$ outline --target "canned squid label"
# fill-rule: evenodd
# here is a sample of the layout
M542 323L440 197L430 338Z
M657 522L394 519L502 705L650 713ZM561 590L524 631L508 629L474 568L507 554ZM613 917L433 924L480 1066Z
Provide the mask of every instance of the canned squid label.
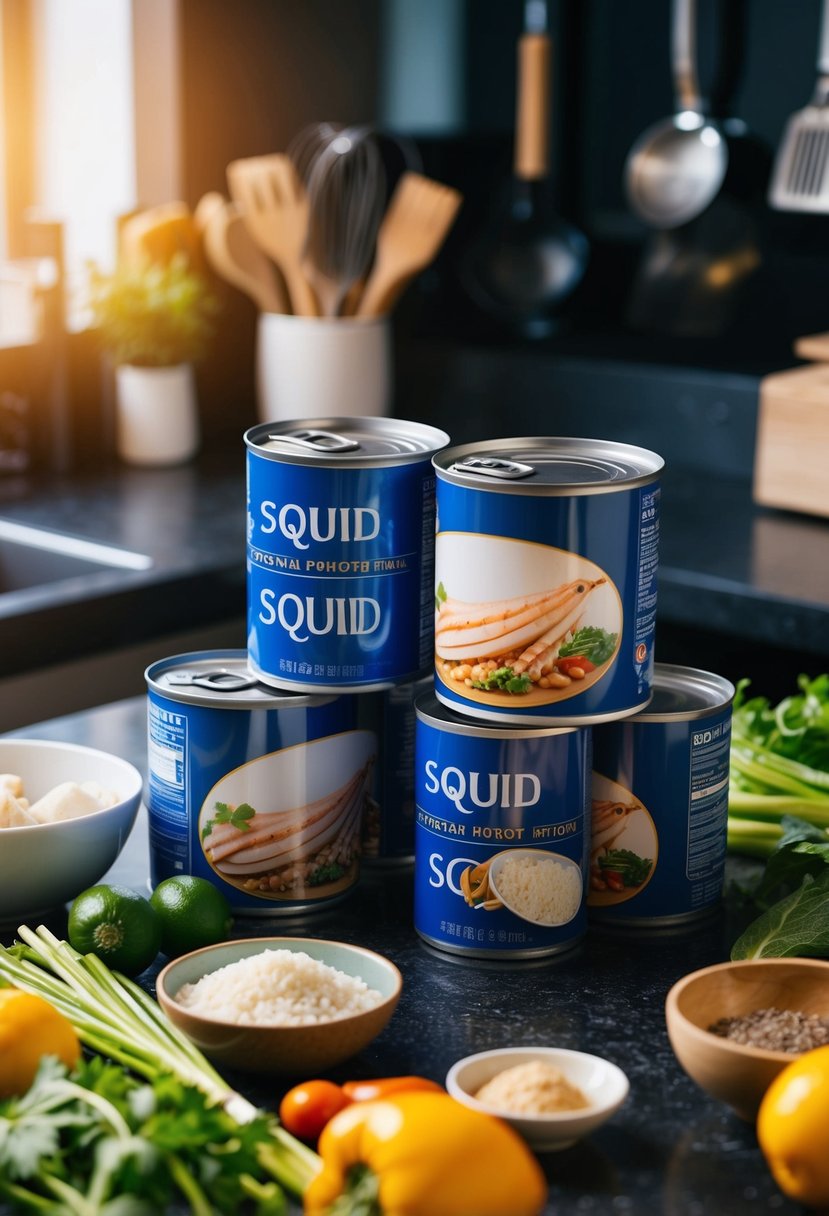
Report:
M593 917L623 923L682 920L714 908L721 899L726 851L732 686L722 678L693 670L656 664L654 711L597 727L594 732L595 766L592 781L592 830L587 904Z
M660 458L629 457L618 482L612 478L623 455L600 444L595 455L589 441L577 441L558 483L554 480L561 448L566 456L568 441L503 441L520 445L520 459L464 457L465 448L441 454L438 467L434 621L436 693L443 704L474 717L539 725L581 725L634 713L650 700L656 608L660 489L654 477ZM484 476L481 468L514 470L515 480Z
M312 469L253 458L248 465L248 644L253 667L263 678L292 689L383 687L417 675L429 664L433 575L434 477L425 461L375 470Z
M245 692L243 652L202 652L157 664L148 671L148 728L150 856L152 885L173 874L188 873L207 879L224 892L236 912L260 916L314 907L348 892L358 878L361 825L372 782L377 740L372 731L356 729L353 698L278 697L260 684ZM236 679L240 692L216 692L227 669ZM219 677L213 685L198 674L204 670Z
M485 955L496 953L531 956L563 950L578 940L585 930L584 877L586 855L585 809L589 744L589 731L545 732L543 738L497 739L442 731L419 718L416 735L415 890L415 928L427 941L449 951Z
M465 697L484 706L525 709L553 704L586 691L605 676L616 657L622 632L622 610L619 592L609 575L594 563L564 551L522 542L454 533L440 536L440 569L446 580L438 583L436 598L435 643L437 674L444 684L461 688ZM518 587L517 595L486 601L483 596L504 585ZM456 599L452 592L456 586L473 600Z
M255 760L224 776L209 792L200 809L198 821L199 839L205 859L219 878L243 892L276 900L300 900L317 891L332 894L351 886L356 878L363 816L375 750L374 734L357 731L314 741Z

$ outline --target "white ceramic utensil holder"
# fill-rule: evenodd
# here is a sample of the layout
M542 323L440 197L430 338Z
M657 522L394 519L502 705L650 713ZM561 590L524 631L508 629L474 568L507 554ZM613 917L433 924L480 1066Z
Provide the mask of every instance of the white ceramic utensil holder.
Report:
M200 438L194 370L191 364L182 364L170 367L143 367L123 365L116 368L116 448L118 456L125 462L133 465L160 466L180 464L196 454Z
M273 313L261 313L258 321L256 367L258 417L262 422L328 416L381 416L389 413L392 387L392 354L390 324L387 317L353 318L311 318Z

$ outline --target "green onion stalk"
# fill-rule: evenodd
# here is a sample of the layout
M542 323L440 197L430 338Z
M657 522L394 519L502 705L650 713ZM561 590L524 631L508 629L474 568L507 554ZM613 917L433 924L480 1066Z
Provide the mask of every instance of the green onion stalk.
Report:
M12 986L45 998L71 1022L81 1043L151 1081L166 1071L202 1091L208 1099L221 1105L241 1125L251 1121L261 1112L244 1097L231 1089L194 1044L172 1024L154 1000L129 978L108 968L95 954L81 954L40 925L35 932L24 925L18 931L22 941L9 948L0 946L0 986ZM301 1196L321 1166L320 1157L273 1121L272 1142L261 1150L261 1166L294 1195Z

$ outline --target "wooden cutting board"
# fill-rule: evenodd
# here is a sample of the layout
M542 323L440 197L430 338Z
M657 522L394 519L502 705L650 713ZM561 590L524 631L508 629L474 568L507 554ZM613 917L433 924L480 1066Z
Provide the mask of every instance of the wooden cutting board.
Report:
M829 517L829 362L818 362L809 366L796 368L767 376L761 381L753 485L754 500L763 505ZM829 335L816 335L798 340L796 350L800 357L829 359Z

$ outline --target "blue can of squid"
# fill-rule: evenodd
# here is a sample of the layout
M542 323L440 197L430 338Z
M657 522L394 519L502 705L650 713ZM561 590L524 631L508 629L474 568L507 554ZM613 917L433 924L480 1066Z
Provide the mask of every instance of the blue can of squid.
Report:
M430 457L449 441L445 432L413 422L371 417L260 424L246 433L248 514L247 561L248 650L250 669L264 682L281 689L315 693L376 691L419 678L431 664L434 585L434 515L435 479Z
M430 692L416 700L414 925L422 939L443 951L477 957L518 959L554 954L574 947L586 932L586 889L591 731L587 728L518 728L470 721L451 712Z
M151 886L177 873L204 877L225 894L236 914L266 917L308 912L346 897L358 880L362 823L372 783L377 744L375 733L357 727L355 697L281 693L261 683L248 671L245 651L199 651L173 656L150 665L145 674L148 692L148 798Z
M589 725L636 713L650 700L656 611L661 457L642 448L602 440L565 438L526 438L499 440L445 449L432 460L437 474L437 526L435 564L435 688L440 701L463 715L506 723L533 725Z
M726 855L731 721L734 686L721 676L695 669L656 663L653 697L646 710L630 718L595 728L588 908L591 918L621 925L680 924L716 910L722 895Z

